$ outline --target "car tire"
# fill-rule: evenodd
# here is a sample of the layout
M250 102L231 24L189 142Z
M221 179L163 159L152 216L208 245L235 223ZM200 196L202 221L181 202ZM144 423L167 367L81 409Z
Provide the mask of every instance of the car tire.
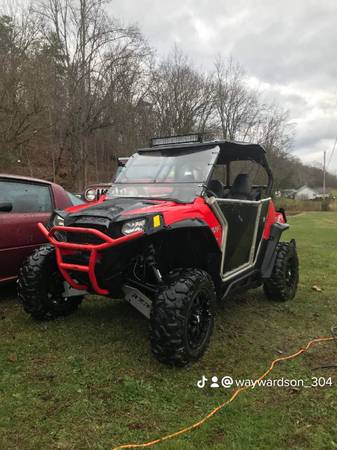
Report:
M264 292L268 299L275 301L284 302L290 300L295 296L299 279L299 265L295 241L289 242L282 242L277 245L276 252L276 257L271 277L264 281Z
M64 297L64 281L59 271L57 266L54 247L50 245L46 245L37 249L26 261L19 272L18 283L18 297L23 306L24 310L36 320L51 320L61 316L66 316L72 313L77 309L83 298L83 296Z
M200 358L206 350L213 330L215 313L216 295L213 281L208 273L199 269L180 269L169 273L169 282L161 291L153 304L150 321L151 339L152 352L159 361L172 366L183 366Z

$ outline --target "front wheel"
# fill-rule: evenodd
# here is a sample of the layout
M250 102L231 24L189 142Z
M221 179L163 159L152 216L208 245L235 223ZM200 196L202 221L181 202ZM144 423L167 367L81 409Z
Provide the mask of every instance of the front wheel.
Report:
M55 256L55 249L50 245L46 245L37 249L26 261L19 272L18 283L18 297L22 304L25 311L35 319L40 320L48 320L55 319L56 317L69 315L77 309L83 298L83 296L66 297L65 292L64 281L58 269Z
M283 302L291 299L295 296L299 279L299 265L295 241L283 242L279 243L276 249L276 257L271 277L264 281L264 291L266 296L271 300Z
M182 366L199 359L206 350L213 330L216 296L213 281L206 271L198 269L180 269L169 274L170 282L160 293L154 302L151 314L151 341L153 353L158 360L169 365Z

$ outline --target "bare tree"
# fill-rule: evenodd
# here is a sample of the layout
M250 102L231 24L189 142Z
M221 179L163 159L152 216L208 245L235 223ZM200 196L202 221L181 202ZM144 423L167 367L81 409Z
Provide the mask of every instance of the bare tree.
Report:
M34 68L31 63L30 55L38 33L38 24L34 23L28 13L30 9L29 7L16 16L11 17L6 15L0 16L0 145L2 150L1 159L9 161L17 158L18 151L34 137L41 127L39 117L43 107L38 96L39 84L34 74Z
M44 19L44 38L48 43L50 48L57 48L57 55L54 54L54 66L57 59L60 84L54 96L54 103L50 103L49 114L51 124L57 124L56 134L60 147L71 155L71 178L77 180L78 188L87 183L88 156L90 152L88 146L95 135L96 130L114 126L117 117L114 98L115 87L121 85L121 80L127 84L130 61L144 57L149 51L147 46L137 28L133 27L124 27L108 16L104 8L104 0L45 0L39 4L36 14ZM57 103L62 104L61 108L57 107ZM124 85L124 92L129 92Z
M155 119L155 128L157 133L162 135L187 133L193 131L204 131L212 110L212 92L209 78L206 76L197 72L192 66L187 57L182 54L176 47L166 60L162 62L154 72L153 77L153 82L150 89L149 100L153 107Z
M236 63L231 58L227 60L217 57L215 64L215 71L213 77L213 98L216 115L220 124L223 139L236 140L246 140L252 130L259 122L260 107L257 95L253 90L246 85L243 69Z
M304 165L291 155L293 132L287 113L278 106L267 102L268 95L252 89L242 68L231 59L217 58L213 73L205 73L193 66L187 57L176 47L166 59L154 59L152 52L137 27L124 25L107 15L105 0L31 0L34 4L19 8L19 2L7 0L9 7L0 6L0 164L5 169L52 179L71 189L81 189L88 181L109 181L115 166L117 156L127 156L137 147L146 144L151 136L177 134L199 131L217 137L263 143L274 170L276 188L291 187L306 183L314 187L318 185L322 176L321 169ZM328 184L337 186L337 177L327 176Z

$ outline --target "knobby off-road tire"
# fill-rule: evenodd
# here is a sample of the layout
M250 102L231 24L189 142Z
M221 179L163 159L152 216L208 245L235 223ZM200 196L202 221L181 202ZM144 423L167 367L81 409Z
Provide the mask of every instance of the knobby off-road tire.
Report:
M295 241L289 242L282 242L278 244L276 251L277 253L275 262L271 277L264 281L264 292L268 299L282 302L293 299L296 293L299 277L299 265Z
M62 295L64 292L64 281L57 268L55 253L55 249L50 245L45 245L36 250L26 261L20 270L18 280L18 294L19 300L23 305L24 310L36 320L51 320L57 317L69 315L77 309L84 296L76 296L67 298Z
M216 296L213 281L207 272L197 269L180 269L169 273L169 282L162 290L154 302L151 314L150 324L152 352L158 360L169 365L182 366L199 359L206 350L213 330L215 310Z

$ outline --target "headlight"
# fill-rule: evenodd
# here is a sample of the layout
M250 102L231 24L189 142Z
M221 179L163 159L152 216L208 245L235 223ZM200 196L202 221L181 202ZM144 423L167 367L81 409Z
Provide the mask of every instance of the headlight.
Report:
M64 226L64 218L57 214L56 214L54 218L53 219L53 226Z
M124 223L121 230L123 235L129 235L129 234L141 231L144 231L146 222L145 218L140 220L135 220Z
M85 193L85 199L90 202L96 200L96 190L94 189L88 189Z

